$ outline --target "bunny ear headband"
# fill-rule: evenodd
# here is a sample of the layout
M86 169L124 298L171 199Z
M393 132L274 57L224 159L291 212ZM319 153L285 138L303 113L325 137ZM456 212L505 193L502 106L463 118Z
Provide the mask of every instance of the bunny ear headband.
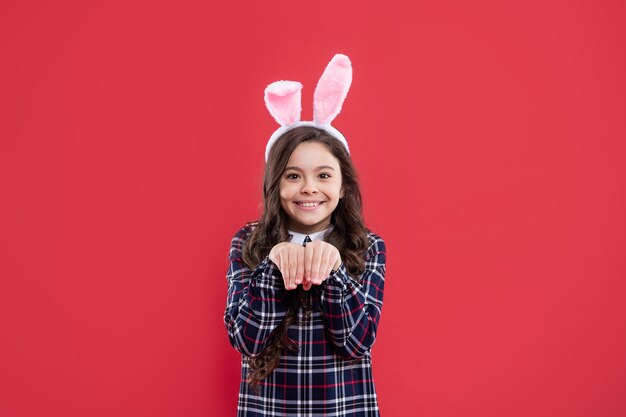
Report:
M339 140L349 153L348 145L345 138L338 130L331 126L331 123L340 112L352 81L352 67L349 58L342 54L336 54L331 60L319 80L314 93L314 114L313 121L300 121L301 113L301 95L302 83L295 81L276 81L266 87L265 92L265 103L270 113L281 126L270 137L266 147L265 160L267 161L271 147L282 134L298 126L313 126L324 130Z

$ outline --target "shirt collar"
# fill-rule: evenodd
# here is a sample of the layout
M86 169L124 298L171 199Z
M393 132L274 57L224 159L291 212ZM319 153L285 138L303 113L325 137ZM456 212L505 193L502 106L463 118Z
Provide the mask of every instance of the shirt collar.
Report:
M287 231L291 237L291 242L299 244L303 244L305 237L308 236L313 241L319 240L323 240L323 239L327 232L330 232L334 226L330 226L330 227L321 231L316 232L309 234L305 234L289 230Z

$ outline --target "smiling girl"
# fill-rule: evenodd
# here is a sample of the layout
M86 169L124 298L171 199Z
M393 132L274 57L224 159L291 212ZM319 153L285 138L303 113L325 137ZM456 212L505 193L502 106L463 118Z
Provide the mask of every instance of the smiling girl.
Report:
M378 403L373 380L370 351L375 340L382 307L386 256L385 241L365 227L362 217L362 197L345 137L329 124L339 112L351 82L351 65L347 56L338 54L331 60L315 91L314 122L300 122L300 83L279 80L266 88L266 105L281 126L268 141L263 188L264 210L260 220L245 225L232 238L229 259L227 305L224 318L230 342L242 355L242 375L238 405L238 416L379 416Z

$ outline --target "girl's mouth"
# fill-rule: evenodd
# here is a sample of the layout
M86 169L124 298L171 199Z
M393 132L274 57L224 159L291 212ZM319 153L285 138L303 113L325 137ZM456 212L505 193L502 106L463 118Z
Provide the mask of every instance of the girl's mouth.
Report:
M300 208L306 210L313 210L315 209L324 203L324 202L299 202L295 202L296 205Z

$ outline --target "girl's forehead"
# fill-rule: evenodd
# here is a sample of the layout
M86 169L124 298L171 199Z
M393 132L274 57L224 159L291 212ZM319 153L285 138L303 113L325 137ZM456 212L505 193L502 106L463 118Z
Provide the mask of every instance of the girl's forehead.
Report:
M296 147L290 156L288 164L289 166L293 165L314 166L324 165L339 166L339 161L330 151L325 145L317 142L303 142Z

